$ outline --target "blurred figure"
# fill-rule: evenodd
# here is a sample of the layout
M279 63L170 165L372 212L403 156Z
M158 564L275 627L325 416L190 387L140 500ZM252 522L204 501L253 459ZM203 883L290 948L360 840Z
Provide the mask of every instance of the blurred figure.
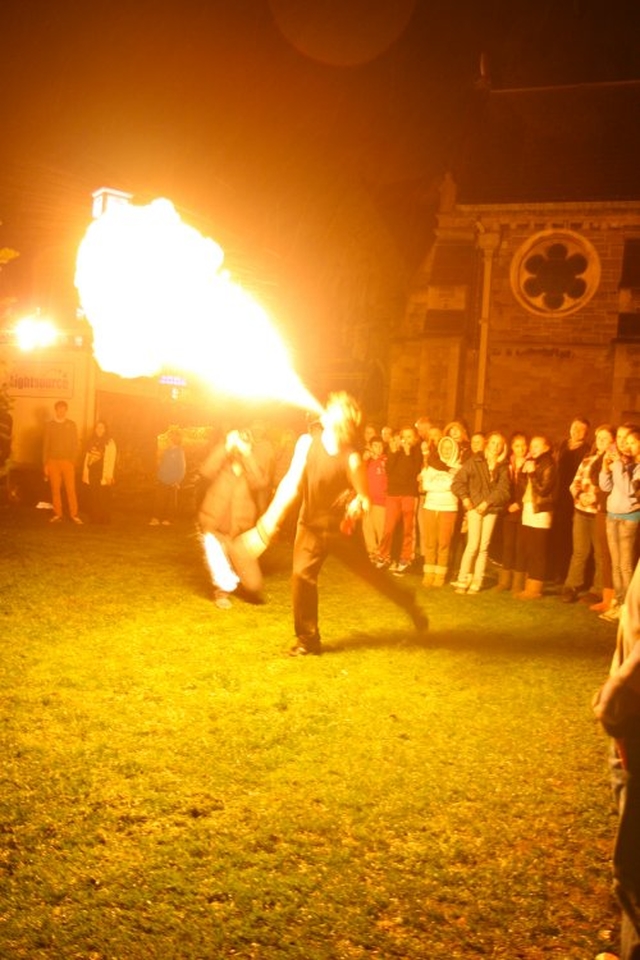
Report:
M150 522L151 526L163 525L168 526L175 520L177 513L177 502L178 492L186 474L186 459L182 443L182 435L180 429L174 428L169 431L168 440L168 445L160 454L156 478L156 485L154 497L154 514Z
M572 550L572 539L574 504L574 499L570 488L580 464L590 451L587 437L589 429L589 420L577 416L570 424L568 438L561 442L557 452L556 462L557 468L557 497L554 509L549 552L550 568L548 572L549 578L557 583L563 584L567 576Z
M198 524L203 537L205 553L214 589L214 602L219 609L231 608L230 594L241 584L247 598L255 602L261 600L262 572L257 560L236 549L236 537L252 527L257 517L258 494L266 488L269 480L264 468L255 456L250 433L231 430L200 467L200 474L210 481L198 513Z
M592 479L596 487L596 559L596 573L593 586L594 591L601 594L601 599L589 608L598 613L604 613L608 611L614 599L612 564L611 556L606 531L606 522L607 516L606 503L608 496L599 486L599 476L606 453L615 442L616 434L616 429L608 424L604 424L597 428L595 441L596 455L591 468Z
M636 539L640 521L640 427L626 424L618 428L615 447L609 449L603 458L601 471L599 475L599 486L607 495L607 539L611 556L614 597L609 610L600 615L602 619L616 621L634 570L636 559Z
M111 497L117 453L115 441L110 437L106 423L99 419L95 424L93 432L86 445L82 471L82 483L88 486L88 512L90 520L94 523L103 524L109 523L111 518Z
M470 439L470 445L471 453L475 454L483 451L485 447L486 439L482 432L475 432Z
M272 540L282 516L300 491L302 500L293 552L292 595L296 641L289 654L293 656L318 655L322 650L318 618L318 578L326 557L331 551L347 566L405 610L419 632L427 628L427 619L417 605L414 596L368 562L361 539L344 533L370 508L364 464L355 447L356 433L360 420L360 410L354 399L344 392L330 395L321 419L322 431L314 436L306 434L299 438L289 471L280 484L269 507L252 529L239 538L241 547L253 556L259 556Z
M508 503L510 494L509 475L505 461L506 441L502 434L494 431L487 436L484 451L478 452L465 461L452 481L451 490L460 500L466 513L468 527L467 542L457 578L453 585L459 594L476 594L481 590L487 562L489 547L498 514Z
M63 513L62 500L62 487L65 491L70 519L77 524L83 524L78 514L78 506L75 481L75 470L79 444L77 428L75 422L67 418L68 405L65 400L60 400L54 405L55 417L45 425L43 450L44 470L45 479L49 480L54 513L49 522L54 523L61 521Z
M377 436L370 439L370 455L366 462L367 482L370 500L369 510L362 516L362 532L366 549L370 560L374 563L378 554L384 531L387 488L386 455L384 451L384 444L381 437Z
M483 445L476 444L476 450L472 451L468 432L464 424L460 421L454 420L445 425L443 436L451 437L456 443L458 450L458 459L460 464L464 463L474 452L481 452ZM482 437L482 433L476 436Z
M366 462L372 455L371 443L373 439L379 437L379 432L376 426L370 422L364 425L363 436L363 446L362 459Z
M622 911L620 960L640 960L640 606L640 565L637 565L628 588L624 605L620 610L616 647L608 679L594 700L594 714L612 739L610 751L610 773L613 796L618 812L618 823L612 861L615 893Z
M388 453L391 448L392 440L394 435L394 431L392 427L386 425L381 428L380 435L382 439L385 446L385 453Z

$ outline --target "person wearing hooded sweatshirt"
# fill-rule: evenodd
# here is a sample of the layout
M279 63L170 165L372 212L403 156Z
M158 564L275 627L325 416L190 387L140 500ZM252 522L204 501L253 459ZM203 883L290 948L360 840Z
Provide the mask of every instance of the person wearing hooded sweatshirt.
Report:
M622 912L620 960L640 960L640 563L635 568L617 624L617 641L608 679L594 699L594 714L612 739L610 753L610 773L612 790L618 813L618 822L612 860L614 888Z
M498 513L508 504L510 497L510 480L505 457L507 445L505 437L496 431L487 436L484 449L466 460L454 478L451 487L451 492L459 498L466 513L468 528L467 544L462 558L457 580L452 584L458 593L478 593L481 589L487 562L489 548Z
M420 473L420 485L425 495L424 502L420 510L422 531L421 538L424 562L422 583L425 588L442 587L445 583L449 568L453 538L458 515L459 501L451 489L454 478L460 467L458 443L451 437L445 436L440 439L437 449L438 460L444 469L427 464Z

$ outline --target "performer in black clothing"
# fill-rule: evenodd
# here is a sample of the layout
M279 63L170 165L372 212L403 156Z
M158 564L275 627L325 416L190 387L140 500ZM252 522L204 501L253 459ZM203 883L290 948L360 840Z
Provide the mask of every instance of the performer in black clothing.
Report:
M292 594L296 642L290 652L294 656L321 653L322 647L318 624L318 575L329 552L333 553L351 569L405 609L418 631L425 631L429 622L416 603L415 596L370 564L361 538L350 536L348 530L369 507L366 471L362 460L354 445L355 435L361 416L359 408L353 399L345 393L331 394L321 418L322 432L302 435L297 443L289 470L278 487L271 503L254 528L240 537L245 548L256 557L266 549L289 505L301 494L302 498L293 553Z

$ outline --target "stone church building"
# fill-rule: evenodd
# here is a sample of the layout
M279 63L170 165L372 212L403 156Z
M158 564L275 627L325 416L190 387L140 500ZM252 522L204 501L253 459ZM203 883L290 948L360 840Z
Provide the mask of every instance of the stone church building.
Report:
M388 422L396 425L426 413L439 423L462 417L472 430L542 431L556 441L566 434L571 418L585 415L594 425L640 418L640 83L613 83L544 89L478 92L482 102L459 156L441 182L435 240L415 277L403 316L391 340L389 360Z

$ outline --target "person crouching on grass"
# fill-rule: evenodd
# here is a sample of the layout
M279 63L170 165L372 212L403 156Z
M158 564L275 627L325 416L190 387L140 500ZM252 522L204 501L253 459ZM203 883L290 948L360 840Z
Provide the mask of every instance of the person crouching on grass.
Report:
M229 596L240 585L247 600L260 602L263 582L262 573L257 559L234 547L235 539L254 524L257 516L256 497L268 489L269 475L255 457L252 438L249 433L232 430L226 436L224 441L216 446L198 470L209 483L198 512L198 524L202 535L204 551L214 588L214 602L219 609L228 609L232 605Z
M328 553L333 553L348 567L404 609L420 633L428 627L427 618L416 604L415 596L369 563L362 538L340 532L346 520L350 526L370 509L365 466L355 447L356 432L362 415L356 401L344 392L332 393L320 418L320 431L304 434L298 439L289 470L280 483L270 505L252 529L239 538L247 551L257 557L266 549L287 509L300 493L301 501L293 552L292 589L293 618L296 641L290 652L291 656L318 655L322 650L318 619L318 576Z

